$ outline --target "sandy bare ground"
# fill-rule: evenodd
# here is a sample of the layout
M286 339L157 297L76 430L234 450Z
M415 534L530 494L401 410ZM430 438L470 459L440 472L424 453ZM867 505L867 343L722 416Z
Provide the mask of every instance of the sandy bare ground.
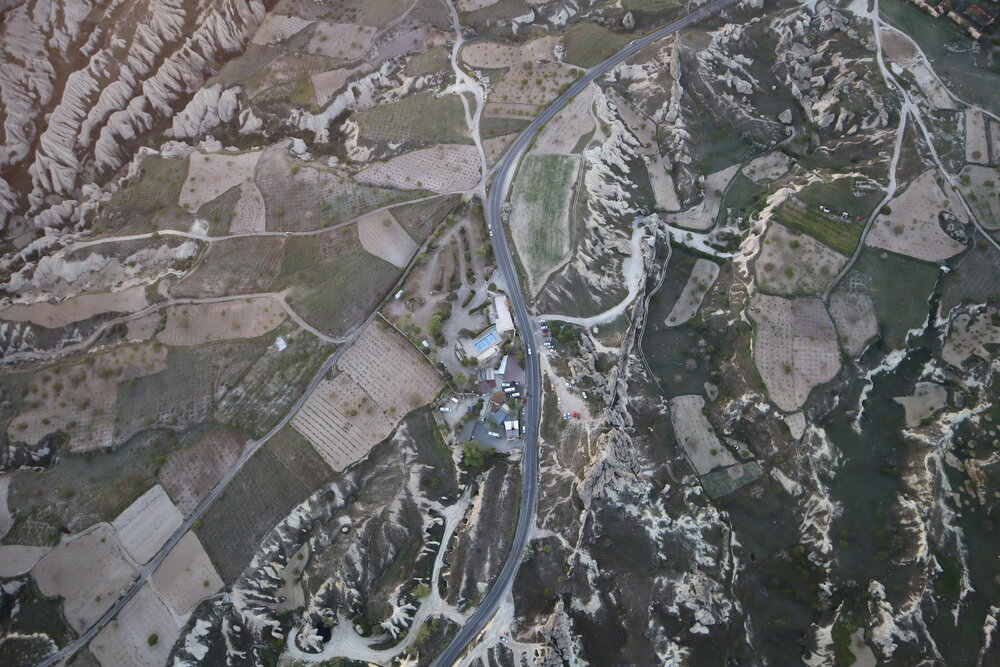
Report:
M180 194L178 203L192 211L196 211L206 203L245 181L253 179L254 169L262 151L243 153L215 153L207 154L196 151L190 154L188 173Z
M670 416L677 442L681 445L693 467L699 475L703 475L718 467L727 467L737 463L736 459L726 447L722 445L702 410L705 404L704 398L698 394L674 397L670 403Z
M928 382L917 382L914 388L914 395L896 397L892 400L904 407L906 427L910 428L918 426L925 419L946 406L947 402L947 390L939 384Z
M992 355L989 349L985 346L989 344L1000 344L1000 327L995 326L991 323L989 314L981 314L974 318L963 312L951 323L945 343L942 349L942 357L946 362L960 368L971 356L978 356L985 360L990 360Z
M147 304L144 287L139 285L119 291L94 294L82 294L56 304L41 302L28 305L24 304L16 304L0 311L0 319L21 322L29 322L50 328L55 328L90 318L96 315L108 312L130 313L144 308Z
M496 4L499 0L456 0L456 4L459 9L464 12L469 12L484 8Z
M405 189L425 189L440 193L451 192L463 192L473 189L480 180L480 164L478 151L474 145L454 144L442 144L401 154L383 162L371 164L356 175L355 180L362 183Z
M677 195L672 175L666 168L662 156L656 154L645 157L647 170L656 203L663 211L670 212L678 211L681 207Z
M722 201L722 196L728 184L739 169L739 165L733 165L725 169L707 176L703 184L704 198L698 205L686 211L669 214L663 217L669 224L684 228L698 230L707 230L713 225L717 217Z
M166 557L152 578L153 583L175 615L184 617L203 599L221 590L224 584L196 535L193 531L188 531Z
M753 297L750 314L758 326L753 348L754 360L771 400L781 410L791 412L801 407L814 387L833 378L840 366L837 338L833 323L822 302L817 299L791 299L758 294Z
M230 234L264 232L266 228L266 210L265 203L258 187L252 180L246 180L241 185L240 198L234 208L229 230Z
M293 427L309 440L332 468L338 471L363 458L374 445L388 437L399 420L409 412L432 400L445 385L439 374L408 341L379 319L368 326L338 363L339 376L333 380L320 383L291 422Z
M772 223L766 234L762 250L755 263L756 276L761 289L766 292L781 295L820 294L849 259L807 234L796 234L780 224Z
M321 22L313 31L306 51L311 54L323 55L330 58L349 61L358 59L365 54L378 30L374 27L345 23L333 23Z
M776 179L786 173L792 164L791 157L780 151L775 151L759 157L746 164L743 168L743 172L752 182L757 182Z
M878 332L878 323L872 300L866 293L855 293L835 292L830 301L829 310L838 330L842 347L851 357L856 358L863 352L867 344Z
M967 162L973 163L988 164L990 155L985 115L979 109L971 108L965 111L966 134L965 153Z
M313 22L297 17L278 14L268 14L255 33L251 43L261 45L273 44L285 40L294 35Z
M147 582L122 609L116 619L107 624L90 643L89 648L103 667L117 667L125 665L132 667L161 667L167 663L172 646L180 636L180 629L169 609ZM150 646L149 637L154 634L158 636L154 646Z
M122 512L112 523L122 545L138 563L145 564L154 556L183 522L183 516L170 500L162 486L157 484L141 496Z
M401 268L406 266L418 247L416 243L399 224L388 210L384 210L368 214L357 221L357 231L361 245L368 252Z
M160 312L152 312L141 317L127 322L127 328L126 339L131 342L138 342L147 340L156 333L156 330L162 318Z
M891 211L889 215L879 214L866 238L867 245L932 262L942 261L964 250L965 245L954 240L944 232L939 223L938 214L946 209L963 221L967 218L961 205L952 205L948 197L935 180L933 170L928 170L916 178L903 193L890 202Z
M208 440L204 443L198 442L171 455L159 470L158 477L168 494L184 516L189 515L232 466L236 463L246 444L246 439L235 431L219 430L202 437Z
M488 139L482 141L484 152L486 156L488 166L492 166L501 158L508 148L518 135L514 133L504 135Z
M0 545L0 577L14 577L23 575L33 568L38 561L51 549L47 547L40 547L16 545Z
M554 51L561 39L557 36L547 36L534 39L522 45L503 44L489 41L480 41L464 45L461 52L461 58L463 62L471 67L480 68L495 68L506 67L538 60L555 60Z
M805 432L807 421L805 416L801 411L784 415L784 420L793 438L797 441L801 439Z
M595 85L588 86L572 100L540 131L535 140L532 153L570 154L583 136L595 129L595 121L592 111L595 93Z
M166 311L166 326L157 336L158 340L168 345L183 346L197 345L215 341L259 337L269 332L284 322L286 315L280 303L273 299L265 297L248 297L224 302L171 306Z
M701 305L705 295L718 278L719 272L719 266L714 262L700 257L696 262L681 294L668 315L664 323L668 327L678 326L685 323L694 317Z
M64 598L63 606L64 614L71 627L78 633L84 631L108 609L138 573L124 556L112 528L106 524L100 524L86 532L54 548L39 561L32 572L42 594L50 597L59 596Z
M973 165L966 165L961 172L962 179L968 178L969 184L960 186L976 213L978 218L984 227L990 230L1000 229L1000 173L1000 169L989 167Z
M312 74L311 79L317 105L324 106L347 82L354 74L364 74L373 70L369 64L363 64L352 68L341 68L319 73Z
M956 110L958 106L921 54L916 45L908 35L884 25L881 30L881 41L884 53L894 62L891 67L897 75L902 73L903 69L908 70L910 74L932 106L938 109Z
M490 101L494 103L543 104L555 98L562 86L575 80L581 71L575 67L557 62L527 64L513 65L502 78L495 83L490 95ZM489 111L486 115L492 115Z
M13 418L8 425L8 438L33 444L49 433L62 430L70 436L69 449L75 452L94 450L114 444L118 383L155 373L165 368L167 348L156 349L150 344L133 344L120 346L98 356L92 365L81 363L66 367L57 367L34 377L28 388L33 404Z

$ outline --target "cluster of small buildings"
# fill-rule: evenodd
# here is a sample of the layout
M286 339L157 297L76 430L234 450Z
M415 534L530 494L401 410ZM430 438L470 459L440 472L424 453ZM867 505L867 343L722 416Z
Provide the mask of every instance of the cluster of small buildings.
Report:
M967 2L967 0L909 0L912 4L935 17L946 16L964 29L972 38L977 39L982 35L982 31L992 24L1000 13L1000 5L993 0L977 0L977 2Z

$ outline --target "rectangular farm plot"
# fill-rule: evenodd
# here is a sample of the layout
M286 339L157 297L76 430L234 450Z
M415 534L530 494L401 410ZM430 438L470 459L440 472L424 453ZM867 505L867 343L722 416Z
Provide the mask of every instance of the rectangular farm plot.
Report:
M88 532L58 546L45 555L32 570L32 574L42 594L49 597L59 596L63 598L63 613L68 623L77 633L81 633L100 618L138 573L124 557L122 550L112 528L105 524L99 524Z
M360 242L363 248L373 255L401 268L406 266L418 247L416 243L399 224L389 211L380 211L366 216L360 219L357 224L357 229Z
M170 456L160 469L158 475L159 480L173 501L184 516L189 515L217 484L228 470L236 463L246 444L246 438L235 430L217 429L209 432Z
M464 46L461 52L461 59L472 68L490 68L509 67L513 65L540 60L555 60L554 52L560 41L559 36L546 36L534 39L522 45L505 44L489 41L481 41L470 43Z
M915 179L906 190L891 201L891 212L887 214L879 213L866 239L867 245L927 261L938 262L949 258L965 249L966 245L954 239L943 230L939 220L940 214L946 212L953 213L960 221L965 222L965 215L961 205L953 205L934 177L933 170L928 170Z
M123 664L132 667L157 667L167 664L171 649L180 635L180 629L171 612L147 582L139 590L135 596L122 608L117 617L105 626L90 643L90 649L103 667L115 667ZM155 642L149 638L156 636Z
M737 461L727 448L721 444L711 424L702 412L705 405L704 397L697 395L687 395L673 398L670 403L670 415L676 438L698 475L704 475L716 468L734 465Z
M833 323L822 302L817 299L792 299L756 294L751 305L751 315L757 327L753 348L754 361L773 403L783 411L793 411L801 407L814 387L833 378L839 370L840 360L836 334Z
M519 256L528 273L534 290L545 273L557 265L570 251L570 230L569 207L580 162L579 156L543 155L530 155L525 157L515 182L512 195L512 208L510 217L513 240Z
M308 26L313 22L298 17L279 14L268 14L253 36L252 44L265 45L274 44L286 40Z
M756 276L762 290L771 293L783 295L820 293L847 262L848 258L807 235L790 231L780 224L772 224L765 237L763 248L755 263Z
M153 583L175 615L183 616L189 613L202 599L219 591L224 585L222 580L194 532L188 531L166 557L153 576Z
M970 108L965 112L966 134L965 153L967 162L985 164L990 163L990 150L986 116L978 109Z
M461 101L457 96L451 94L436 99L431 92L414 95L395 102L380 105L370 110L355 114L360 128L360 139L365 142L414 142L422 145L444 143L471 143Z
M144 564L153 558L160 549L183 522L183 516L170 499L161 485L155 485L124 510L111 524L125 549L139 564Z
M278 327L286 318L285 312L276 300L266 297L249 297L216 303L179 305L168 308L166 326L156 337L164 344L179 346L187 346L239 338L257 338Z
M558 154L571 154L583 137L594 130L596 120L592 113L592 107L594 100L596 87L592 84L588 86L571 100L551 121L544 126L537 136L531 152Z
M991 230L1000 229L1000 182L1000 169L980 166L967 165L961 172L960 177L961 188L983 226Z
M212 243L206 255L195 269L181 280L175 289L178 296L211 297L266 291L277 276L281 263L283 246L286 240L282 237L253 237L249 236L222 240Z
M217 153L207 154L196 151L190 154L188 173L180 194L178 203L189 210L194 211L234 187L253 178L254 169L261 155L260 151L239 154L231 153Z
M525 63L513 66L509 69L500 81L496 82L490 95L490 101L496 103L510 103L539 105L555 99L564 87L574 81L582 72L577 68L558 62L548 63Z
M432 400L445 385L439 374L408 341L384 323L378 321L368 326L338 362L339 375L332 381L323 380L291 422L293 427L310 441L322 458L337 472L365 457L372 447L389 436L400 420L408 413Z
M668 327L680 326L695 316L703 301L705 295L718 278L719 272L719 265L707 259L698 258L680 296L668 315L664 323Z
M27 321L49 328L55 328L81 321L102 313L111 312L130 313L144 308L147 304L144 286L139 285L115 292L81 294L56 304L41 302L30 304L16 304L0 311L0 319L19 322Z
M233 210L233 214L229 226L229 234L260 232L266 231L266 207L261 192L253 181L244 181L241 186L239 198Z
M333 59L346 61L355 60L363 56L370 46L377 31L375 27L344 23L333 23L321 22L313 31L307 47L308 53L322 55Z
M401 154L383 162L371 164L356 175L355 179L361 183L401 189L424 189L439 193L471 190L479 182L481 161L476 146L464 144L443 144Z

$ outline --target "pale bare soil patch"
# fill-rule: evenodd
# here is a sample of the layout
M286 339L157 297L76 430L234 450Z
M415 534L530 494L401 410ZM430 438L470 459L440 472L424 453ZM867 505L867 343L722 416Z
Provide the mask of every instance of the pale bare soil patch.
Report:
M858 292L835 292L830 301L829 310L838 330L842 347L851 357L856 358L863 352L868 342L878 334L878 323L872 299L869 295Z
M107 624L90 643L89 648L103 667L117 667L125 665L132 667L161 667L166 664L172 647L180 635L180 628L169 610L147 582L122 609L116 618ZM158 640L151 647L149 637L155 634Z
M418 247L416 243L399 224L388 210L370 213L357 221L357 231L361 245L368 252L396 266L401 268L406 266Z
M848 261L847 257L835 251L807 234L796 234L782 225L773 223L767 231L762 250L754 265L759 286L766 292L783 295L806 294L816 294L822 292L828 283Z
M322 55L330 58L349 61L358 59L365 54L378 30L374 27L345 23L333 23L321 22L313 31L307 47L307 53Z
M906 427L910 428L918 426L925 419L946 406L947 402L947 390L939 384L928 382L917 382L914 388L914 394L907 396L894 397L894 401L904 407Z
M153 583L175 615L184 617L204 598L221 590L224 584L197 536L193 531L188 531L166 557L152 578Z
M41 373L34 378L29 386L25 410L13 418L6 429L11 440L36 443L47 434L57 431L65 431L69 436L69 449L77 453L112 445L115 440L115 424L118 383L159 372L165 367L167 348L150 344L131 344L120 346L98 356L92 364L82 363Z
M536 153L571 154L582 137L595 129L595 120L592 114L592 108L595 92L594 84L588 86L564 107L541 131L536 138L532 151Z
M498 68L533 62L537 60L555 60L554 50L561 40L559 36L544 36L532 40L521 45L505 44L489 41L480 41L464 45L460 55L461 59L470 67L487 68Z
M253 36L252 43L260 45L268 45L283 41L296 34L311 24L313 22L298 17L278 14L268 14Z
M32 569L35 565L50 549L46 547L41 547L17 545L0 545L0 577L14 577L23 575Z
M373 446L388 437L402 416L432 400L445 385L439 374L410 343L389 326L377 321L368 326L337 364L340 373L334 380L321 382L292 421L292 426L310 441L317 451L334 470L339 471L364 457Z
M10 530L13 525L13 518L10 512L8 502L8 497L11 475L0 477L0 539L2 539Z
M262 151L243 153L215 153L207 154L196 151L190 154L188 174L180 193L178 203L192 211L196 211L206 203L245 181L253 179L254 169Z
M776 179L786 173L792 164L791 157L780 151L775 151L759 157L746 164L743 168L743 172L752 182L757 182Z
M166 312L166 326L157 336L158 340L168 345L181 346L197 345L222 340L259 337L279 326L286 318L285 312L275 300L267 297L248 297L224 302L170 306Z
M480 163L478 151L474 145L454 144L443 144L407 152L382 162L371 164L354 176L357 182L400 189L424 189L439 193L468 191L475 187L480 178Z
M960 186L984 227L991 230L1000 229L1000 173L1000 169L982 166L966 165L962 170L960 176L962 183L968 178L968 184Z
M167 495L163 487L157 484L147 491L124 510L112 523L122 545L138 564L145 564L154 556L183 522L183 516Z
M704 475L719 467L727 467L737 463L736 459L726 447L721 444L710 423L702 411L705 405L704 398L698 394L674 397L670 403L671 422L678 442L686 453L689 460L699 475Z
M258 187L252 180L246 180L241 185L240 197L233 210L233 216L230 222L229 234L263 232L266 228L266 212L265 203Z
M650 182L657 205L665 212L677 212L681 207L677 195L672 174L668 171L661 155L657 154L646 157L645 161Z
M907 36L896 30L882 28L880 36L883 50L887 56L893 60L902 64L908 63L917 57L918 51L915 43Z
M705 295L718 278L719 272L719 266L714 262L700 257L696 262L681 294L668 315L664 323L668 327L678 326L685 323L694 317L701 305Z
M42 594L49 597L58 596L64 597L63 612L70 626L79 634L95 622L115 601L123 590L139 573L127 562L111 527L105 524L99 524L83 534L55 547L38 562L31 572Z
M703 186L704 198L698 205L688 210L669 214L664 217L667 222L675 226L697 230L705 230L711 228L718 215L724 192L728 184L739 169L739 165L732 166L709 175L705 179Z
M508 148L517 137L518 133L512 133L488 139L482 141L484 152L486 156L488 166L492 166L501 158Z
M562 86L575 80L582 71L575 67L557 62L547 63L526 63L512 66L502 78L494 84L494 88L490 95L491 101L495 103L542 104L554 99Z
M608 98L615 107L618 116L639 142L636 152L640 155L660 155L656 139L656 124L644 115L631 103L625 98L619 95L611 89L608 94Z
M30 304L16 304L0 311L0 319L21 322L31 322L47 328L55 328L90 318L96 315L109 312L130 313L144 308L147 304L144 286L139 285L115 292L81 294L56 304L41 302Z
M961 367L971 356L978 356L985 360L991 359L992 355L986 345L993 344L1000 344L1000 327L993 325L991 321L991 315L987 312L978 315L974 318L967 313L963 313L957 316L950 325L947 337L942 350L942 356L945 361L957 367Z
M836 332L829 315L819 299L792 299L758 294L753 297L750 314L757 326L753 349L754 360L771 399L780 410L791 412L801 407L814 387L833 378L840 366Z
M153 312L138 318L127 322L127 328L126 339L130 342L139 342L147 340L156 333L156 330L162 318L161 314L157 312Z
M311 78L317 106L325 106L330 99L342 88L352 76L358 73L368 73L373 69L367 63L351 68L341 68L319 73L312 74Z
M246 439L233 431L219 429L203 437L206 441L199 440L171 455L159 470L158 477L169 495L180 511L186 516L190 514L230 468L235 464L246 445Z
M925 59L921 58L917 46L908 35L890 28L883 27L881 31L881 42L886 55L895 62L897 67L905 68L913 77L915 81L932 105L939 109L954 110L958 108L955 102L941 82L931 69Z
M989 145L985 115L979 109L971 108L965 111L966 131L966 141L965 146L966 162L988 164L990 157Z
M964 222L966 218L961 206L952 204L934 177L934 171L928 170L916 178L905 191L890 202L891 211L889 215L879 214L866 238L867 245L928 261L942 261L962 251L966 247L946 234L939 223L939 214L943 211L948 211Z
M485 8L495 4L500 0L456 0L456 5L458 9L464 12L470 12Z

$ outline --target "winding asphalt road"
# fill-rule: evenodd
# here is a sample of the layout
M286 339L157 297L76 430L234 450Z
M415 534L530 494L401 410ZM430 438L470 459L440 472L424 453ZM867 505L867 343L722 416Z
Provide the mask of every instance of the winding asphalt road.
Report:
M676 21L633 41L623 49L588 71L539 114L513 143L494 168L494 178L488 194L485 210L487 224L492 234L493 250L514 308L515 322L522 336L525 348L526 401L522 420L525 426L522 466L522 487L518 521L512 547L496 581L479 606L448 646L432 664L436 667L446 667L456 664L466 649L491 619L513 582L534 522L539 483L537 440L540 419L541 397L541 379L534 325L526 307L502 222L501 211L521 157L536 135L568 102L598 77L648 45L700 20L736 0L715 0Z

